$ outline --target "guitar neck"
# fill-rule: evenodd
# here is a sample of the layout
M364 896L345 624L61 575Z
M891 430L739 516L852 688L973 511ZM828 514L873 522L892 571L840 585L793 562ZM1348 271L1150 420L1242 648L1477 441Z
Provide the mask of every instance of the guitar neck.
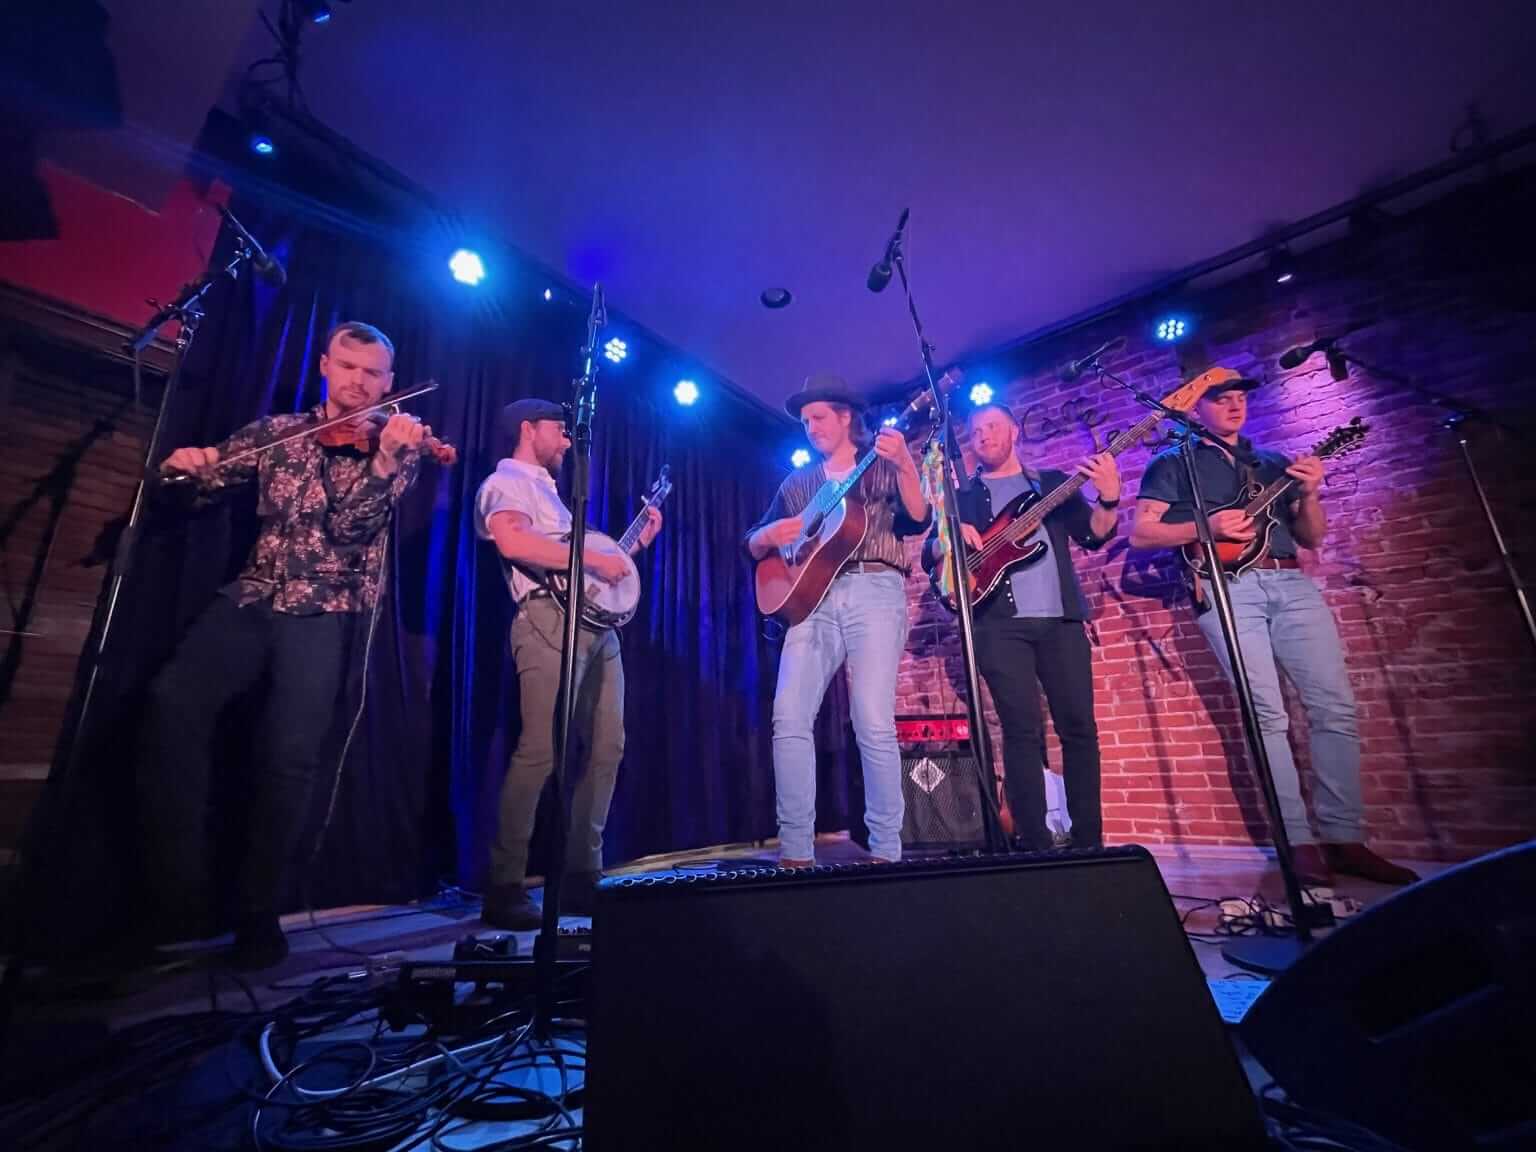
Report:
M642 509L632 521L618 542L620 549L627 553L632 552L637 545L641 534L647 521L646 510L650 505L648 500L642 504Z
M1016 539L1032 534L1049 514L1062 506L1076 494L1087 482L1087 478L1080 474L1075 474L1040 500L1031 512L1017 522L1010 530L1010 536ZM1153 428L1163 417L1160 412L1153 411L1112 439L1103 449L1112 456L1118 456Z
M1297 483L1293 477L1285 476L1270 483L1243 508L1244 513L1251 518L1257 516L1278 500Z

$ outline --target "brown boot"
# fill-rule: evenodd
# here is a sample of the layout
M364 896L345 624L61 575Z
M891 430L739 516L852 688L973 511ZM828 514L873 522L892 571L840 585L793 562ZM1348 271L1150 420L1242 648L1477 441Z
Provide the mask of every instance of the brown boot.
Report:
M1324 854L1329 865L1338 873L1357 877L1384 884L1401 886L1416 883L1420 879L1417 874L1380 856L1363 843L1331 843L1323 845Z
M1292 861L1299 883L1309 887L1325 887L1332 884L1333 878L1328 861L1322 849L1315 842L1292 845Z

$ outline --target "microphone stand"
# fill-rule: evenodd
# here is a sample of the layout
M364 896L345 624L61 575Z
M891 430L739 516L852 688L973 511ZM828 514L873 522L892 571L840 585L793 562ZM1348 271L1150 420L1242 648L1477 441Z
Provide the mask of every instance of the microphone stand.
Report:
M971 752L977 766L982 802L985 851L991 853L1006 851L1008 846L1003 833L997 797L990 736L983 713L980 677L976 658L974 624L968 582L961 575L967 572L967 549L962 533L952 466L959 456L950 419L949 394L938 386L931 343L927 340L910 286L904 259L902 232L898 231L889 248L889 259L899 274L919 345L939 434L943 437L942 508L950 544L948 561L956 602L965 679Z
M564 876L569 817L565 783L576 692L576 662L584 594L584 543L589 493L593 419L599 366L596 354L598 333L606 323L606 311L601 284L594 284L581 375L573 381L572 428L573 465L571 491L572 528L566 577L568 590L562 641L560 677L554 723L554 757L551 778L557 816L553 857L544 884L541 929L534 948L536 992L535 1031L541 1040L549 1038L558 1005L556 992L559 906Z
M1195 527L1210 578L1211 595L1227 651L1250 758L1263 791L1276 855L1286 894L1292 926L1291 933L1235 938L1221 947L1222 954L1230 963L1259 973L1274 974L1286 970L1313 943L1306 909L1264 742L1240 645L1224 567L1220 562L1204 496L1195 467L1195 440L1202 439L1225 450L1228 446L1206 428L1183 413L1170 408L1103 367L1096 358L1091 364L1102 380L1107 379L1131 394L1138 402L1161 413L1184 431L1180 441L1180 454L1193 498Z
M159 456L171 401L179 384L186 356L204 316L203 301L208 292L220 281L238 279L242 265L254 260L254 250L238 236L235 255L223 268L206 273L198 280L184 286L174 301L160 308L126 344L133 357L133 377L135 400L141 395L142 352L153 342L160 328L173 318L181 323L174 344L174 357L159 402L156 418L145 452L144 463L127 520L114 552L107 592L98 605L99 620L93 627L95 642L88 649L89 670L73 726L67 760L66 778L72 775L78 765L101 667L117 614L121 591L135 559L152 471Z
M1536 622L1526 584L1515 564L1486 493L1472 455L1466 426L1468 422L1480 422L1503 429L1524 440L1525 433L1456 398L1424 388L1406 375L1378 367L1335 346L1326 350L1330 360L1354 364L1370 376L1403 386L1447 413L1441 425L1453 434L1509 582L1515 594L1529 640L1536 646Z

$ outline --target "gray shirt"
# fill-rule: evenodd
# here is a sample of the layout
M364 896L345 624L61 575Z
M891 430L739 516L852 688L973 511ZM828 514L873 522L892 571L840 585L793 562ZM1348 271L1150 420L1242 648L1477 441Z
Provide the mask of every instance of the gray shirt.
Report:
M572 530L572 515L559 496L555 479L545 468L509 458L498 461L496 471L482 483L476 497L475 529L480 539L491 540L490 521L499 512L520 512L529 519L531 531L557 540ZM503 567L509 589L515 602L519 602L541 583L503 558Z
M1038 561L1011 574L1010 581L1016 617L1060 619L1064 616L1061 582L1048 534L1043 525L1020 544L1031 547L1038 543L1046 545L1047 551ZM981 479L989 490L994 513L998 513L1021 494L1036 487L1023 471L1013 475Z

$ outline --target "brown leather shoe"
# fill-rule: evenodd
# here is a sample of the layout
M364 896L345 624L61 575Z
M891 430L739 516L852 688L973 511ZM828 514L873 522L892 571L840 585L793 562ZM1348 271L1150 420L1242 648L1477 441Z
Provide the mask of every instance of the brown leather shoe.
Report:
M807 869L815 866L815 859L799 859L795 858L781 857L778 862L779 869Z
M1303 886L1316 887L1325 887L1332 884L1333 878L1327 858L1320 846L1314 843L1292 845L1292 861L1299 881Z
M1365 843L1331 843L1323 845L1324 855L1332 868L1339 873L1369 880L1378 883L1401 886L1417 882L1420 878L1415 872L1385 859L1373 851Z

